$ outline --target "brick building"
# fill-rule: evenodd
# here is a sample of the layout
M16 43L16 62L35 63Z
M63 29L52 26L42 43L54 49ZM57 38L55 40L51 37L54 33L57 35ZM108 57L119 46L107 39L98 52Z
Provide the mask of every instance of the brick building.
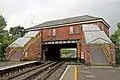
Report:
M107 59L109 64L114 64L115 62L115 55L114 46L109 38L109 29L110 27L103 18L100 18L87 15L83 15L85 16L80 16L68 18L56 20L46 22L32 27L25 30L32 31L40 31L41 35L40 36L41 40L40 43L40 55L41 55L43 59L45 55L46 57L46 59L59 59L60 57L60 49L63 48L76 48L77 50L77 54L76 52L77 58L81 58L83 57L86 61L87 64L91 64L92 63L91 60L92 59L91 56L93 52L95 54L93 49L91 49L91 45L93 47L97 45L100 49L99 50L103 49L102 51L105 55ZM103 61L103 65L105 63L108 63L106 62ZM114 51L111 51L111 47L112 49ZM93 60L93 64L96 64L94 62ZM100 57L99 55L98 58ZM99 59L98 62L100 61ZM36 53L35 51L34 53Z

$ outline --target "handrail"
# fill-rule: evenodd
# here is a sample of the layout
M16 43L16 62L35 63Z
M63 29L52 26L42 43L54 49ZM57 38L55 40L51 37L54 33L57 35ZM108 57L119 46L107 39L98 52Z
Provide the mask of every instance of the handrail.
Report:
M106 49L107 55L109 58L111 63L111 58L109 50L107 46L105 44L104 48Z
M8 59L10 59L13 54L17 51L17 48L13 48L12 51L9 52L7 58Z
M102 48L108 60L111 61L109 54L106 48L104 47L106 46L102 46Z
M102 49L104 52L109 62L111 62L111 58L110 53L108 50L107 46L105 45L100 46L102 47Z

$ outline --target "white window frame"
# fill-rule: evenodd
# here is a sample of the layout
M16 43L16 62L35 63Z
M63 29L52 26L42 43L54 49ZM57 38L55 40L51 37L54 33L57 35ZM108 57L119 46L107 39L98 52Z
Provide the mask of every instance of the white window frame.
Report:
M54 29L56 28L52 29L52 36L56 36L56 29Z
M73 27L72 25L69 29L69 34L74 34Z

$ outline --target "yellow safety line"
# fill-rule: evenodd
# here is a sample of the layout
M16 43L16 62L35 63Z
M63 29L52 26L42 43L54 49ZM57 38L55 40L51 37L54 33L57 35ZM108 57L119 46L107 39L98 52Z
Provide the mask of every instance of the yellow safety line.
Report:
M78 80L78 78L77 67L75 67L74 70L74 80Z

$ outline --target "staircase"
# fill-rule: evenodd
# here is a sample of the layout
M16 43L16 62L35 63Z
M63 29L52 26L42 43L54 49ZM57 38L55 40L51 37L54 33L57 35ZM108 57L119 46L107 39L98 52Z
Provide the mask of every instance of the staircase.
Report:
M100 29L98 25L92 24L93 25L89 24L84 24L82 25L83 29L83 33L84 37L86 46L87 44L88 49L87 53L85 54L89 56L86 57L86 59L88 63L88 64L95 65L112 65L114 66L116 61L115 56L115 47L111 40L110 39L103 30Z
M16 53L17 49L18 48L14 48L10 49L10 51L5 55L7 56L5 56L7 61L9 61L14 54Z
M24 60L25 56L24 55L25 52L29 53L30 57L31 55L32 54L33 54L33 52L31 51L32 50L28 48L31 47L35 49L35 48L31 46L34 45L36 46L34 47L38 46L39 48L40 40L40 32L38 31L31 31L29 32L25 35L24 36L19 38L9 45L6 50L6 54L5 59L8 61L17 61ZM37 52L34 51L34 54L37 55L38 54L38 50L35 51ZM34 56L31 57L31 59L36 59L36 56ZM27 57L28 59L28 56Z
M91 57L91 65L110 65L110 63L106 56L106 55L103 50L101 46L102 45L95 44L97 45L93 44L95 45L90 45L90 49Z

